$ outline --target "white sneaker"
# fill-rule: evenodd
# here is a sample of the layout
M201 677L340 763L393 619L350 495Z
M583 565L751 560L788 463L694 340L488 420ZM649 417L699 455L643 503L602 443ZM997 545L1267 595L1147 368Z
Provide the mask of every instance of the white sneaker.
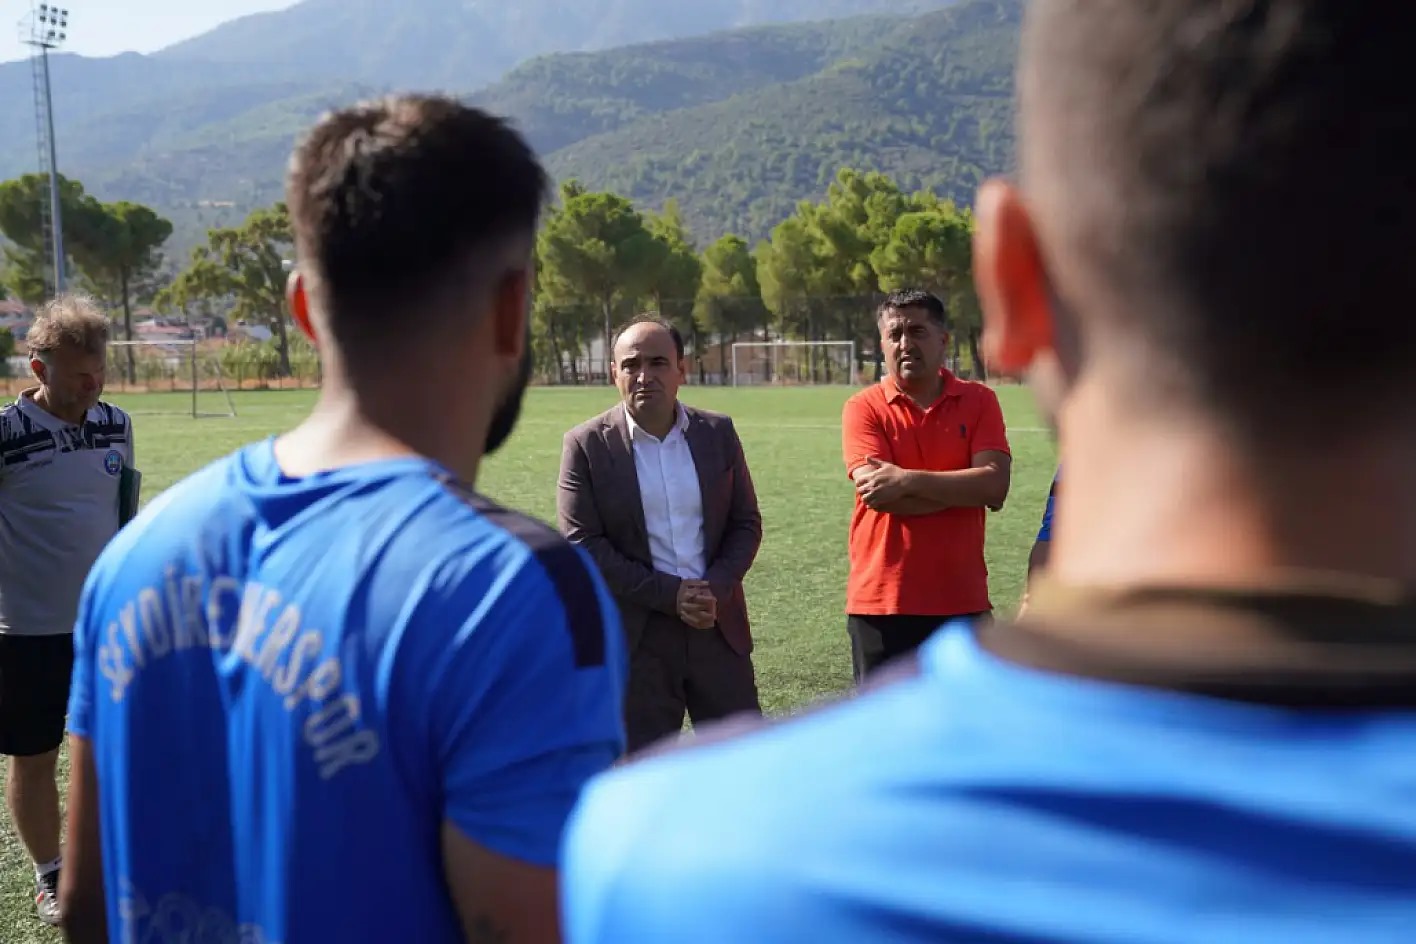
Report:
M58 895L60 871L56 870L42 877L37 878L35 900L37 914L40 920L48 925L59 926L61 914Z

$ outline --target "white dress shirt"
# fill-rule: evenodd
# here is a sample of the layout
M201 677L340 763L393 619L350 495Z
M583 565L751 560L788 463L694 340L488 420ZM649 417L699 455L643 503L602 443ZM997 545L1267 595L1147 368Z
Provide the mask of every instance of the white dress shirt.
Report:
M677 420L667 436L660 440L641 428L626 411L642 505L653 565L657 571L688 579L702 579L706 571L701 491L697 471L685 433L688 425L688 415L680 403L677 408Z

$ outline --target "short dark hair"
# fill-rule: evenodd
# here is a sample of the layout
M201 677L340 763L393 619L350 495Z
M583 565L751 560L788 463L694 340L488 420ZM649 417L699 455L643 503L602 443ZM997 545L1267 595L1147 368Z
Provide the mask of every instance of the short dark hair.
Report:
M670 321L655 314L642 314L621 325L613 334L609 356L613 358L613 353L623 335L630 329L639 325L650 324L660 326L668 331L674 343L677 359L682 360L685 354L685 347L682 332Z
M1410 413L1416 400L1416 321L1409 309L1416 292L1412 247L1416 240L1416 81L1394 65L1407 58L1412 19L1405 4L1320 0L1034 0L1028 11L1020 64L1020 168L1063 306L1106 316L1104 330L1124 332L1140 342L1176 392L1249 435L1280 426L1279 436L1292 437L1295 415L1356 432ZM1336 391L1313 376L1331 361L1362 375L1362 388Z
M913 308L923 309L931 319L942 327L947 327L948 323L945 304L938 296L927 291L915 289L894 292L886 297L877 310L876 317L877 323L881 322L890 311L901 311Z
M525 141L503 120L445 97L406 94L363 103L324 116L294 152L287 183L287 200L300 264L330 321L330 330L342 344L379 342L437 327L419 302L456 289L472 254L497 254L512 240L532 241L548 189L547 176Z

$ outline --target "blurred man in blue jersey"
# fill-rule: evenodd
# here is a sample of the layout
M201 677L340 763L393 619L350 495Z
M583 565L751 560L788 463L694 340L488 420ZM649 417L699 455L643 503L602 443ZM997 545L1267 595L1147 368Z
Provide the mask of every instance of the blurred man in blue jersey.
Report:
M480 463L510 435L528 376L528 312L534 235L547 181L529 148L505 123L447 99L402 96L355 107L324 118L293 156L287 195L300 266L290 288L293 318L318 344L324 372L319 404L303 426L218 461L162 496L102 555L85 588L78 621L71 721L70 849L61 894L70 941L412 942L555 941L557 842L584 780L616 761L623 744L620 703L626 667L618 615L590 560L546 527L489 503L472 490Z
M1022 599L1018 612L1018 617L1024 615L1030 603L1031 591L1036 582L1042 577L1050 560L1053 520L1060 476L1060 470L1054 474L1044 507L1041 523L1028 559L1027 575Z
M1416 935L1416 365L1416 269L1409 258L1416 239L1416 76L1400 69L1415 21L1407 5L1336 0L1031 0L1026 9L1020 75L1018 181L989 183L979 197L975 271L994 365L1031 376L1058 425L1066 484L1058 493L1049 570L1017 625L946 624L895 678L859 698L759 732L621 769L591 785L569 825L563 866L567 937L574 944L852 942L1175 942L1398 942ZM1320 371L1336 358L1359 384Z

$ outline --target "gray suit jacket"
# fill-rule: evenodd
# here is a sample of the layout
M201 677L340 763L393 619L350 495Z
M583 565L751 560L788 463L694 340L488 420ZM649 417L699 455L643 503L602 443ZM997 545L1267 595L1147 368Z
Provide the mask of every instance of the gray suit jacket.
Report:
M559 527L568 540L585 548L595 561L619 605L631 654L634 650L653 611L677 617L677 596L681 578L654 570L625 409L621 404L571 430L564 437L557 501ZM761 545L762 523L755 492L739 438L729 416L686 407L688 422L685 434L697 471L702 497L706 575L717 600L718 627L734 650L746 656L753 647L742 582Z

